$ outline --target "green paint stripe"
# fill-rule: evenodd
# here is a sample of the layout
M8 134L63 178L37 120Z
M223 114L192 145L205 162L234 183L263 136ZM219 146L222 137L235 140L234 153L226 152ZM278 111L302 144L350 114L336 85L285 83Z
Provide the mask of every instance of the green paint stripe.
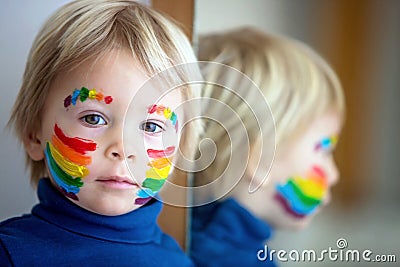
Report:
M311 206L317 205L321 203L321 200L308 196L303 193L301 189L293 180L289 180L288 184L289 183L291 185L298 196L302 201L305 204Z
M143 183L143 187L144 187L148 188L154 192L159 191L163 185L165 183L166 179L158 180L159 179L146 178Z
M49 155L50 162L49 163L54 172L56 173L59 178L63 180L66 184L79 187L82 187L84 183L82 182L80 177L74 178L63 171L55 161L51 153L49 146L47 145L46 147L48 155Z

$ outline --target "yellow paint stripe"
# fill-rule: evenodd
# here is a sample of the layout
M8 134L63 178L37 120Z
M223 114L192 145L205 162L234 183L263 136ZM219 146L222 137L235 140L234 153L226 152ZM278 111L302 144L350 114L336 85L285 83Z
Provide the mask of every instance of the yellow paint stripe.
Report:
M68 174L73 177L79 177L83 178L85 176L89 174L89 170L84 166L81 166L74 163L70 162L63 157L57 149L55 149L53 145L49 142L49 146L52 156L61 169Z
M171 166L171 165L165 167L160 169L152 168L146 171L146 178L161 179L165 179L168 177Z
M326 187L322 186L319 184L314 182L313 180L307 179L297 178L299 179L294 179L294 182L303 193L305 195L313 198L320 199L323 197L326 191Z

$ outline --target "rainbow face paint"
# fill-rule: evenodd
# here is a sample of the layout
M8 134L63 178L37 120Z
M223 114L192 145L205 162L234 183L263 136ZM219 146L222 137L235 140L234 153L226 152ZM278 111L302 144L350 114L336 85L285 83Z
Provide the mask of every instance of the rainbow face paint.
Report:
M96 143L92 141L76 137L70 137L66 136L56 123L54 129L54 135L52 136L52 140L46 143L45 156L48 163L48 167L51 175L60 188L66 196L75 200L79 200L76 195L80 190L83 185L82 179L90 173L87 167L91 162L91 157L87 156L85 153L96 150Z
M101 92L97 92L95 88L90 90L84 87L83 86L80 90L76 89L75 89L71 95L67 96L64 100L64 107L67 108L72 104L74 107L79 99L82 103L84 102L88 99L100 101L104 101L106 104L110 104L113 100L114 99L110 96L104 96Z
M152 168L146 171L146 178L143 182L141 191L140 189L137 194L138 198L135 200L135 204L139 205L143 205L149 201L162 187L167 179L172 165L171 161L172 159L172 155L175 151L175 147L171 146L164 150L159 150L147 149L148 156L152 159L148 165Z
M176 133L178 130L178 123L177 116L175 112L172 112L170 108L159 105L153 105L148 109L148 113L151 114L155 113L166 118L167 119L169 119L175 127Z
M289 178L286 184L282 185L277 185L277 199L283 203L285 207L289 212L297 217L301 217L309 215L313 213L320 204L326 193L328 188L325 173L318 167L313 167L310 173L307 178L296 176Z
M147 149L147 154L150 159L150 163L147 165L151 168L146 171L146 177L142 184L142 188L137 193L137 199L135 200L135 204L140 205L144 205L156 195L162 187L168 177L172 164L172 156L175 152L175 146L170 146L163 150ZM152 114L154 113L165 118L165 119L170 120L175 129L176 133L178 130L178 122L176 113L169 108L161 105L153 105L148 108L148 114Z
M333 150L333 149L336 145L338 140L338 136L330 136L332 137L327 137L323 139L315 146L315 150L318 151L318 150L329 151Z

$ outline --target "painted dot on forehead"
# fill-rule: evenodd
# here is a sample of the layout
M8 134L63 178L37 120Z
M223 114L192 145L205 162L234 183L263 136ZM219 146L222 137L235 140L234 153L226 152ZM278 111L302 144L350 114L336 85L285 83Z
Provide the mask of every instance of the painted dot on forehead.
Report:
M161 116L163 116L167 119L171 121L173 126L175 126L175 130L178 131L178 122L176 113L171 110L170 108L160 105L153 105L148 108L148 113L151 114L155 113Z
M113 99L111 96L105 96L100 92L99 92L95 89L94 88L90 90L83 86L80 90L76 89L72 92L72 94L67 96L64 100L64 107L67 108L71 105L75 106L77 102L78 101L85 102L87 99L92 100L96 100L100 102L104 101L104 103L108 104L112 103Z
M336 146L338 140L338 136L333 136L324 138L319 142L316 144L315 149L316 150L329 150Z

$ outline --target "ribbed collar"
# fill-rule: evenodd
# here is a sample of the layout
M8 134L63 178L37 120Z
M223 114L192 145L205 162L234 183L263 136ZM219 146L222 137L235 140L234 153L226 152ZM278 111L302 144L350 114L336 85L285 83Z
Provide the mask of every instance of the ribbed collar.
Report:
M239 247L243 247L244 243L247 248L259 248L266 240L270 238L272 230L270 226L260 219L251 214L251 213L240 205L237 201L232 198L229 198L223 201L197 208L198 210L193 212L194 219L193 226L199 231L208 231L214 238L221 240L225 240L231 244ZM207 218L209 218L200 223L203 224L203 230L199 229L199 225L195 221L197 220L196 216Z
M86 210L76 205L67 199L53 186L48 178L44 178L39 181L38 192L39 204L33 207L32 214L41 218L46 221L59 227L75 233L99 239L116 242L129 243L144 243L153 242L160 243L162 234L156 223L157 216L160 212L162 204L156 200L152 200L144 206L138 209L123 215L115 216L104 216Z

